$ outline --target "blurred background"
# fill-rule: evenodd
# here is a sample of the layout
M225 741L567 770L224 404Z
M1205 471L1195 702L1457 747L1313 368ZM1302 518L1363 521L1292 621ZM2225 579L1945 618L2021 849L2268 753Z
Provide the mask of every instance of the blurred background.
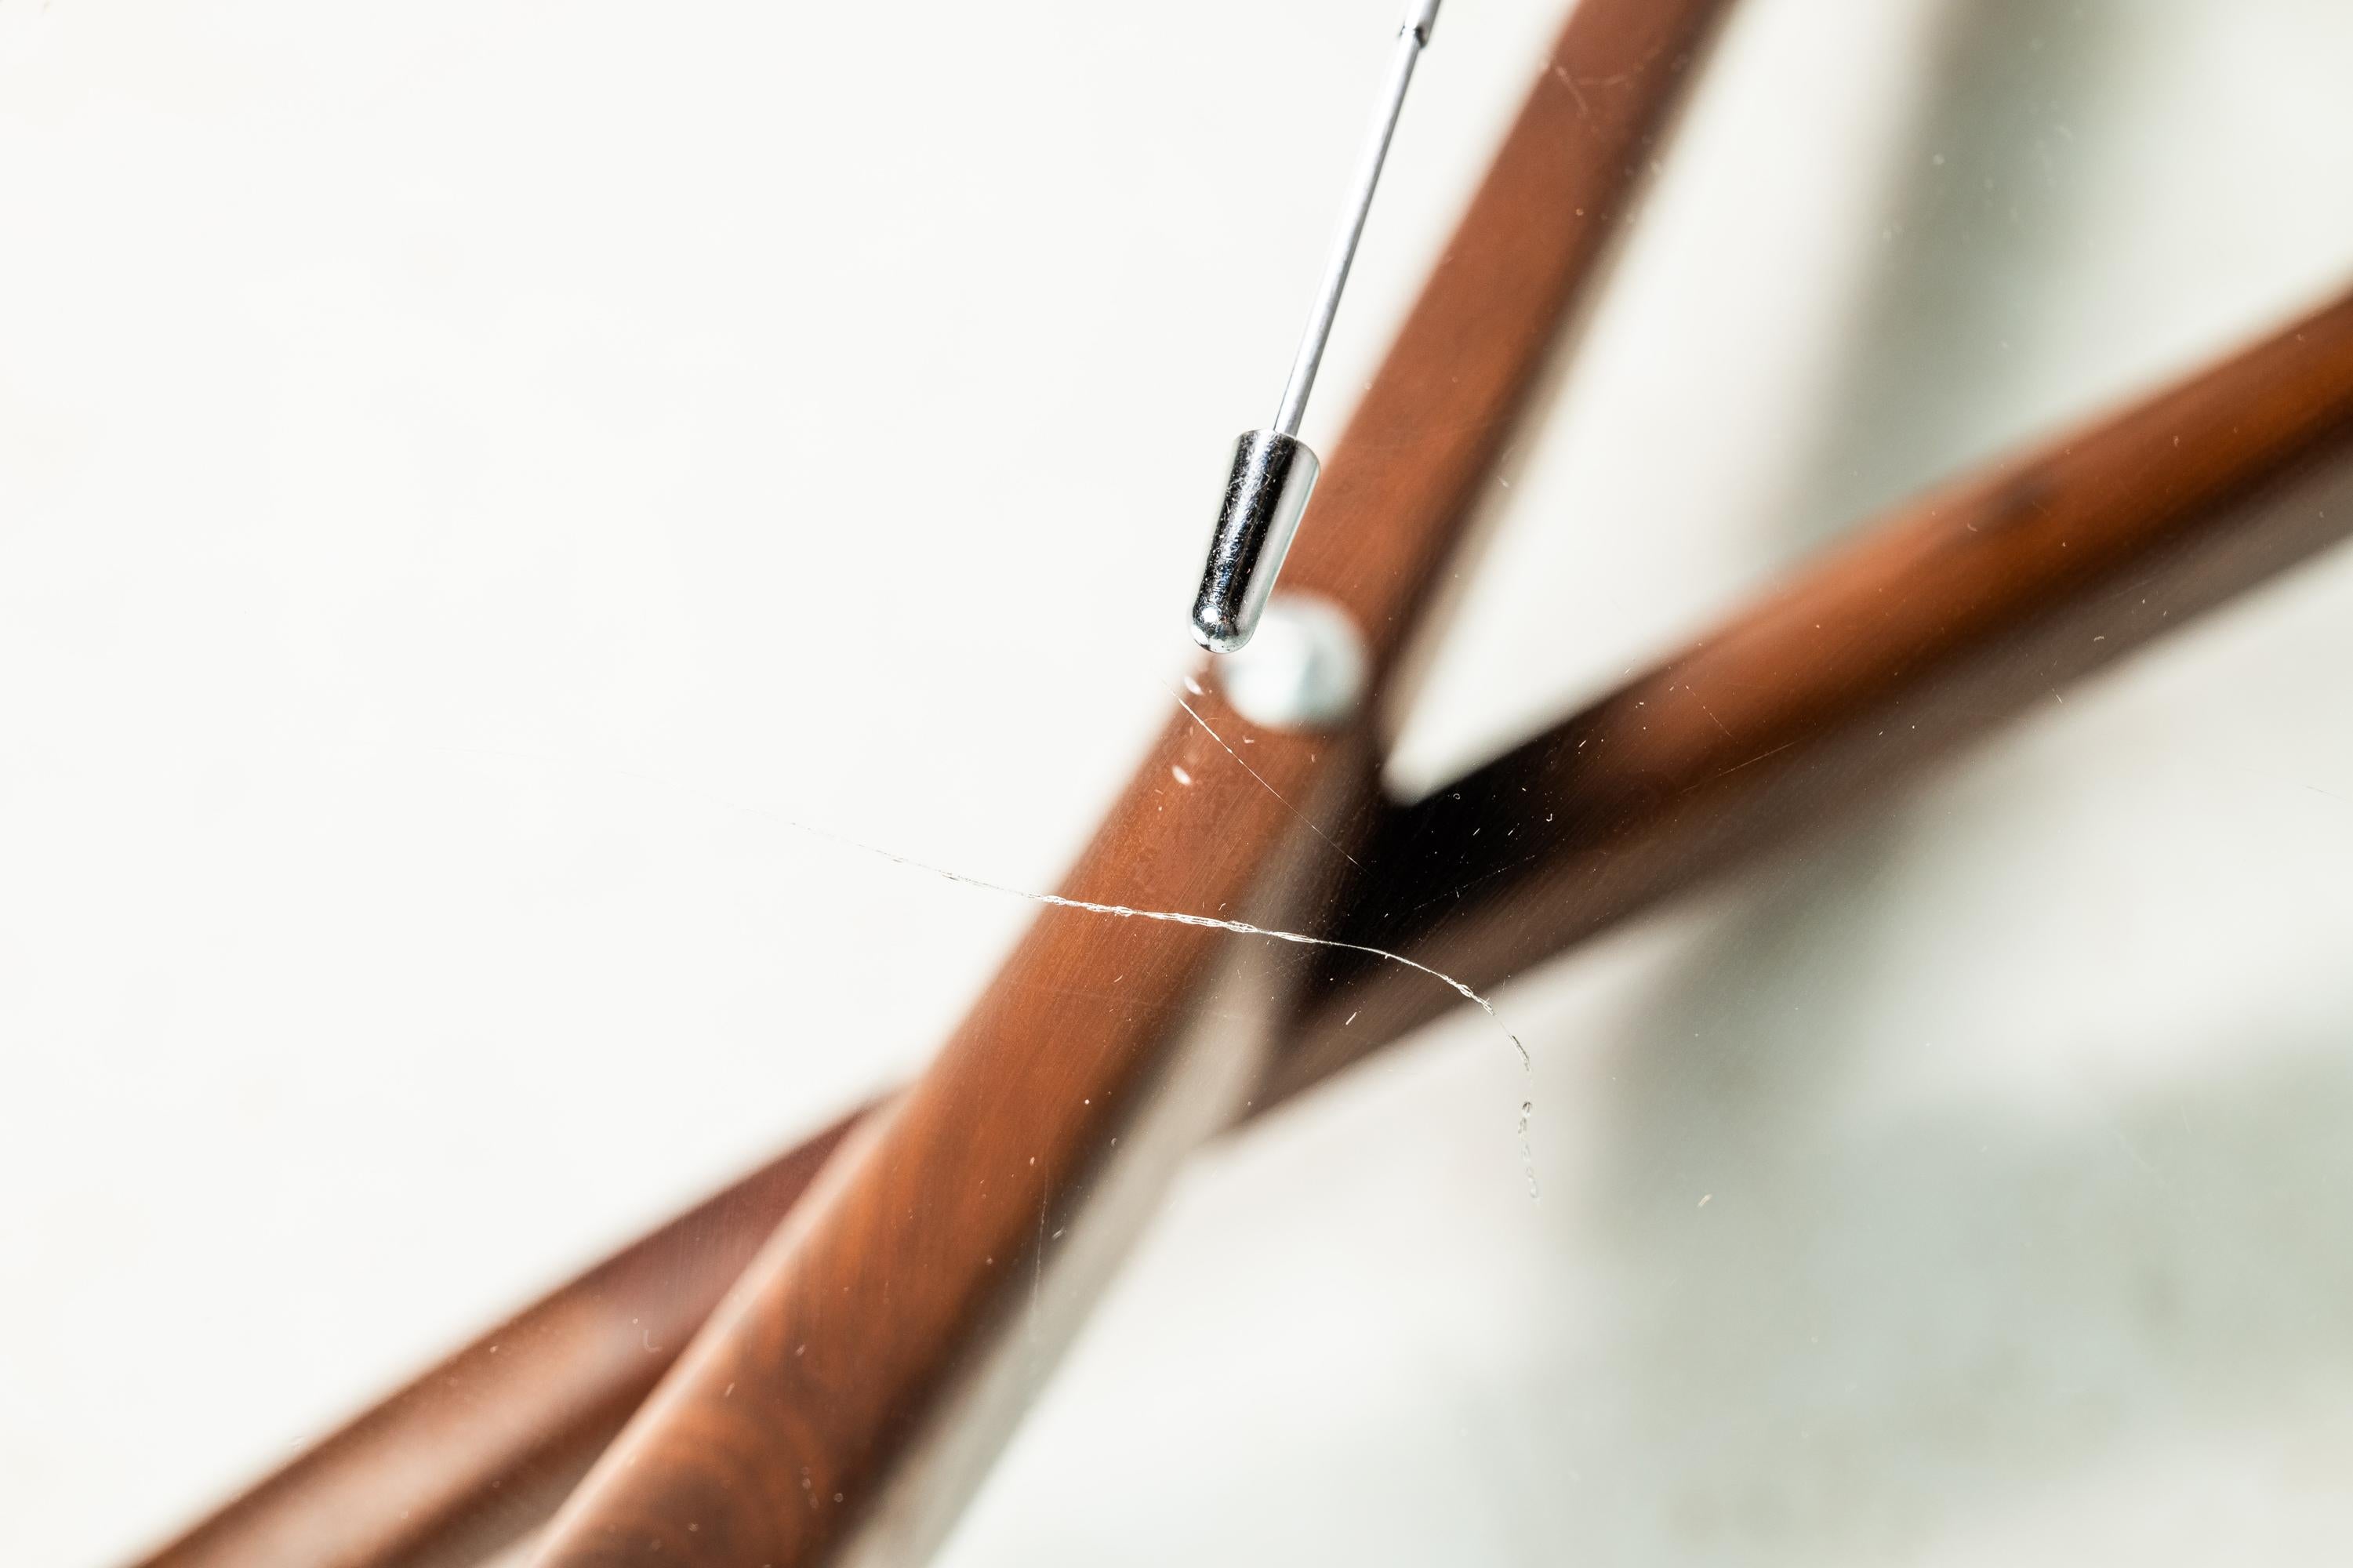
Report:
M0 1562L100 1568L149 1543L489 1320L924 1059L1025 923L1030 906L844 848L800 824L1016 887L1050 887L1154 729L1191 656L1180 624L1229 440L1271 408L1394 24L1392 0L748 7L427 0L397 7L3 0L0 18ZM2050 703L1902 799L1511 985L1498 1001L1535 1054L1537 1203L1519 1170L1517 1060L1485 1019L1461 1015L1198 1159L947 1551L951 1563L2338 1562L2353 1533L2353 556L2319 560ZM2337 0L1742 0L1577 351L1495 483L1492 534L1391 764L1400 793L1428 788L1618 680L1876 508L2226 349L2353 279L2353 12ZM1455 0L1416 87L1306 434L1325 449L1559 25L1559 0ZM1275 149L1298 200L1249 175Z

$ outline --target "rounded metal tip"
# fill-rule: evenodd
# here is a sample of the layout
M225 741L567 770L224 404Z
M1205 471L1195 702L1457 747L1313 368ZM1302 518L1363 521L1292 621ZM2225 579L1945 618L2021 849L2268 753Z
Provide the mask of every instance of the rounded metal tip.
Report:
M1298 439L1277 430L1257 430L1238 437L1232 466L1191 616L1191 632L1196 641L1214 653L1231 653L1244 647L1253 635L1321 468L1314 453Z
M1254 634L1255 628L1243 628L1231 621L1197 608L1191 620L1189 629L1196 643L1210 653L1221 655L1235 653L1246 646Z

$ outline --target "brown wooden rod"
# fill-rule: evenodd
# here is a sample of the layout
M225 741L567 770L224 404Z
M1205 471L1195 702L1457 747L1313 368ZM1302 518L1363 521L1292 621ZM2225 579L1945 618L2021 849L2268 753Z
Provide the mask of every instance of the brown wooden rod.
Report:
M2345 296L2217 365L2075 434L1926 496L1800 571L1745 614L1545 733L1413 806L1392 811L1366 845L1337 937L1406 952L1480 989L1493 985L1798 829L1833 821L1918 765L2327 545L2353 529L2353 295ZM1274 1092L1290 1092L1443 1010L1451 1001L1355 954L1324 951Z
M852 1113L604 1261L441 1362L147 1558L141 1568L382 1568L474 1561L540 1521L643 1399L860 1114Z
M1302 966L1298 949L1201 924L1118 916L1131 908L1291 929L1318 922L1343 854L1298 818L1345 826L1363 819L1375 794L1369 738L1258 731L1210 692L1172 717L1058 894L1085 908L1047 908L925 1073L845 1142L680 1361L553 1521L532 1560L549 1568L650 1563L707 1568L798 1568L830 1561L920 1562L940 1537L1157 1189L1191 1146L1236 1115L1263 1073ZM1584 0L1334 456L1317 520L1294 559L1294 584L1319 588L1356 618L1385 673L1416 625L1479 483L1548 353L1567 303L1592 266L1717 0ZM1251 742L1248 769L1227 749Z

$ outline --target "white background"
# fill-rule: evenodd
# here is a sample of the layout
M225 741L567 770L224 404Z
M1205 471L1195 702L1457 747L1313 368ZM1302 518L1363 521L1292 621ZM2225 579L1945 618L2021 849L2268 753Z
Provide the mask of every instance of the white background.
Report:
M1049 887L1159 718L1223 445L1271 408L1388 39L1388 0L664 7L437 0L395 7L0 1L0 1563L95 1568L145 1543L479 1324L924 1057L1021 927L1027 907L828 844L796 821L1017 886ZM1198 1163L950 1550L960 1564L2337 1561L2353 1539L2353 559L2316 564L2044 710L1908 799L1506 991L1505 1012L1537 1050L1539 1205L1520 1185L1509 1047L1468 1016ZM1440 779L1617 678L1870 509L2229 344L2353 276L2353 12L2332 0L1746 0L1548 418L1496 483L1497 534L1397 758L1401 785ZM1456 0L1419 82L1307 435L1327 442L1556 27L1551 0Z

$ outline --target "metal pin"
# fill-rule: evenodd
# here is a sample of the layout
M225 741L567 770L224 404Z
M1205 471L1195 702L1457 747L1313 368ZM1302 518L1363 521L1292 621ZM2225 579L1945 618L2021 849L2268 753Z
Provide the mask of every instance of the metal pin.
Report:
M1440 0L1410 0L1366 146L1361 158L1309 322L1290 374L1273 426L1240 437L1192 615L1192 636L1212 652L1229 653L1246 645L1255 629L1318 475L1318 458L1297 436L1414 68L1434 28Z

